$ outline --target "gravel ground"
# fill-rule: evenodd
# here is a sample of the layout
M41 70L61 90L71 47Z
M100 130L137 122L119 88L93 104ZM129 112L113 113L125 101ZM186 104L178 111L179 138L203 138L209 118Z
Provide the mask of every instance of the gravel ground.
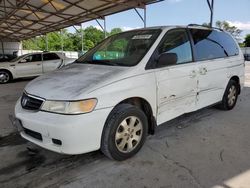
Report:
M22 90L29 80L19 80L12 83L0 86L0 187L72 187L154 187L177 188L181 187L190 188L196 187L237 188L249 188L250 182L250 118L249 114L250 102L250 62L248 62L246 68L246 86L239 98L237 106L231 111L221 111L214 108L203 109L197 112L185 115L169 122L157 128L155 135L149 136L142 150L134 157L128 160L121 162L111 161L98 151L82 155L72 156L58 154L37 147L23 140L15 131L10 124L8 119L8 115L13 113L14 105L17 99L21 95ZM31 147L32 151L27 150Z

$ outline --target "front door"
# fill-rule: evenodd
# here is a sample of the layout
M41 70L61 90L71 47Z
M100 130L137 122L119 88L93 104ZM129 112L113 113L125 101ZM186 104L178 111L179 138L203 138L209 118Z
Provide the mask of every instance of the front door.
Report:
M22 77L37 76L42 74L42 63L41 54L33 54L31 55L25 56L24 58L20 59L20 60L16 66L16 71L17 77Z
M165 36L159 46L157 50L158 58L162 53L167 53L176 54L177 58L177 62L171 65L167 65L163 67L158 63L156 66L155 74L157 83L157 93L158 97L157 102L158 106L157 117L157 124L160 124L164 122L174 118L182 114L195 110L196 105L197 83L196 64L193 60L192 54L191 45L186 29L175 29L167 32ZM158 67L162 67L163 68L157 68Z

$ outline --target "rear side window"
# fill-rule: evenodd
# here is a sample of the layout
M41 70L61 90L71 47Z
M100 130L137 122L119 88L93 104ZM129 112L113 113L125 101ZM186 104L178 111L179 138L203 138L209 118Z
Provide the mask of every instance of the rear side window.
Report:
M236 44L230 35L224 32L219 31L215 30L207 30L195 29L191 29L191 33L194 41L194 48L196 52L196 59L197 61L208 60L218 58L222 58L230 56L238 55L239 54L239 50Z
M163 53L175 53L177 56L177 64L180 64L190 62L192 61L192 55L191 46L187 33L185 29L174 29L176 30L172 30L168 31L163 40L162 44L159 46L158 51L159 55Z
M47 54L43 54L43 60L46 61L51 60L55 60L60 59L58 55L54 53L45 53Z

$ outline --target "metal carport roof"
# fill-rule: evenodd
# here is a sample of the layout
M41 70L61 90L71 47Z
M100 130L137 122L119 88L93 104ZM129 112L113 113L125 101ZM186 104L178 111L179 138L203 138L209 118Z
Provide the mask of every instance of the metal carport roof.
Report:
M147 5L161 1L162 0L0 0L0 40L16 40L18 41L40 35L50 32L59 30L63 28L96 19L101 19L108 15L127 10L133 8L143 8Z

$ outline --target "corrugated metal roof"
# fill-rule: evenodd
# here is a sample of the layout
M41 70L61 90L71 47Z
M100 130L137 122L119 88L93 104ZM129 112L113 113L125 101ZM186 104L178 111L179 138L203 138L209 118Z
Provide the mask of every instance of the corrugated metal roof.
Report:
M123 11L133 8L142 8L146 5L158 2L162 0L158 0L88 0L0 0L0 39L15 40L19 40L26 39L43 34L54 31L74 25L96 19L99 19L112 14Z

